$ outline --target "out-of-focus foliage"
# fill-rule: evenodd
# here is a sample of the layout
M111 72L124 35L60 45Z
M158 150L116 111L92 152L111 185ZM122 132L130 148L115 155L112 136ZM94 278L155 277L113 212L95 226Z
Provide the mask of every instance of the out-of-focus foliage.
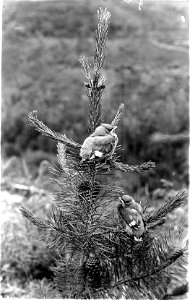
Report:
M16 277L23 281L30 278L42 279L46 273L46 277L50 277L52 274L49 268L53 261L53 257L48 253L40 242L34 238L29 238L28 234L29 230L23 223L19 224L15 223L6 222L3 227L4 232L2 242L2 275L10 280ZM37 236L40 234L36 232Z
M28 180L20 175L21 171L19 168L19 160L14 171L17 171L17 176L10 172L3 179L3 183L1 189L1 209L2 211L1 220L1 288L2 297L22 297L32 298L31 292L34 292L34 288L31 284L44 278L52 278L53 272L49 269L54 263L56 257L56 253L45 248L45 246L43 242L38 239L41 233L39 228L33 226L22 217L19 210L20 205L26 203L33 212L43 217L49 210L50 204L52 201L52 195L42 188L46 183L48 177L41 178L41 189L38 188L33 180L32 180L28 186ZM16 182L21 182L22 184L14 183Z
M105 63L104 71L107 78L107 84L103 96L105 122L111 121L120 103L125 102L126 111L122 120L122 125L117 130L119 141L123 149L121 153L122 159L131 163L140 163L151 159L157 163L156 173L151 173L150 184L157 177L171 178L172 171L176 173L176 179L187 182L188 178L187 153L187 144L179 142L168 144L149 144L149 137L155 132L175 134L188 131L188 49L187 45L188 37L187 10L185 4L159 3L155 4L145 3L140 12L137 5L132 3L127 4L121 1L74 1L15 2L4 1L3 12L2 81L3 85L2 94L3 98L2 113L2 152L5 157L24 154L31 163L32 159L28 154L35 150L34 159L34 165L39 153L50 153L55 154L56 150L54 141L40 135L27 125L27 116L30 111L37 110L40 119L52 129L66 134L76 141L81 143L87 135L87 121L88 101L83 84L85 79L81 72L81 67L78 59L80 55L92 56L93 52L93 36L96 25L96 12L100 5L107 6L112 15L108 37L107 50L108 54ZM142 183L147 181L147 176L142 177ZM185 17L186 22L182 22L181 16Z

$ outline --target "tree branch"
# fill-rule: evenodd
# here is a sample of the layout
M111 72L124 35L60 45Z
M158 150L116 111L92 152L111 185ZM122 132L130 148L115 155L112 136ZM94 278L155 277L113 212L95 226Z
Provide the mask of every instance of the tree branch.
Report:
M182 205L187 199L187 195L186 191L181 191L174 197L170 198L170 199L167 203L162 206L156 211L153 214L145 216L145 219L146 223L152 223L160 220L164 218L167 214L171 212L176 208Z
M140 165L131 166L127 164L120 163L112 160L109 160L108 162L112 169L113 168L119 170L123 172L135 173L139 174L143 172L149 171L151 169L155 167L155 163L150 161L148 162L146 162Z
M52 130L41 121L37 118L37 111L33 111L28 114L29 121L29 125L33 126L39 132L43 135L44 135L64 144L67 146L67 150L73 154L76 158L79 158L79 152L81 145L70 139L64 134L64 135L58 132L56 132Z
M95 50L93 58L91 60L85 57L86 56L81 56L79 60L82 65L84 75L88 79L88 83L84 83L87 89L87 95L89 99L90 104L89 111L89 130L91 134L97 126L99 126L102 122L102 110L101 101L103 90L105 87L104 82L105 84L105 77L100 75L100 71L103 66L104 61L106 53L105 50L105 45L106 45L109 21L111 14L105 9L101 8L98 11L98 26L95 33ZM90 73L93 66L93 74Z
M45 223L47 222L44 222L38 218L33 216L33 214L27 209L23 206L20 209L20 210L23 216L27 218L31 222L35 225L43 229L47 229L49 226Z
M178 259L183 256L184 252L184 250L182 249L177 249L179 250L175 250L167 259L167 260L160 265L156 267L151 271L147 273L143 273L138 276L129 278L131 279L121 280L119 281L115 284L112 286L115 287L131 281L137 281L143 279L147 277L149 277L158 273L173 263Z

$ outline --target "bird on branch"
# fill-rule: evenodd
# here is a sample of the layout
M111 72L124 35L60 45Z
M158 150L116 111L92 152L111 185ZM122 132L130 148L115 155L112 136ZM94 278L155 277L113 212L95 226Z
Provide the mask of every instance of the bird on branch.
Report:
M104 123L101 124L101 125L97 127L93 133L88 137L85 140L80 150L80 157L82 158L81 162L83 162L87 160L92 160L98 158L112 158L118 142L118 138L115 132L116 126Z
M135 241L140 241L142 240L142 236L146 229L145 227L145 223L143 217L143 210L140 204L137 203L131 196L127 195L122 195L124 196L118 198L121 202L118 206L118 214L120 219L120 223L125 232L130 236L134 236Z

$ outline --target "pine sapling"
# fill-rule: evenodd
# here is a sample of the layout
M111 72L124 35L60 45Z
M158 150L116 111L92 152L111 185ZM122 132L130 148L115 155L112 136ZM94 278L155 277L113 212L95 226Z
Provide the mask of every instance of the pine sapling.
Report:
M36 111L29 114L29 122L42 134L53 139L58 143L57 152L59 167L52 169L52 180L57 186L57 190L54 196L55 203L52 207L49 216L42 220L35 216L23 206L21 210L22 214L35 225L40 227L43 231L42 238L48 248L56 250L56 266L51 266L54 273L54 282L45 288L50 296L50 289L55 297L72 298L112 298L141 299L145 298L153 299L157 298L162 299L167 295L167 287L171 282L173 270L182 275L183 262L187 249L187 244L181 244L181 236L175 237L155 234L153 230L166 222L167 214L184 203L187 198L186 192L181 192L175 197L171 199L154 213L146 214L146 210L131 197L125 195L118 180L107 181L107 177L113 175L113 171L140 173L148 171L156 166L152 161L135 166L131 166L118 161L116 137L114 131L118 125L124 108L124 104L120 105L111 124L103 123L102 104L102 97L105 87L105 78L101 72L106 54L105 50L109 24L111 16L107 9L99 8L98 13L98 25L95 35L95 50L92 59L82 56L80 60L84 74L87 80L85 84L87 94L89 101L89 135L87 142L77 143L65 135L51 130L42 122L38 119ZM39 290L42 296L46 298L42 285ZM112 208L117 201L118 207L115 213ZM81 151L88 151L88 155L84 158Z

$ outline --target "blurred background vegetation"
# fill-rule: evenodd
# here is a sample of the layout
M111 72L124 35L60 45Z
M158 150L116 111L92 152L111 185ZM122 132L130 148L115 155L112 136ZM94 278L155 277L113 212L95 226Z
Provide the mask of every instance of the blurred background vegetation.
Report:
M121 101L125 104L125 112L121 123L117 131L122 149L121 155L123 161L130 163L140 163L151 159L156 162L156 173L151 174L151 177L174 179L188 183L187 142L176 141L172 143L152 143L150 139L151 135L156 132L171 134L188 133L188 25L187 4L183 3L145 3L140 11L136 2L128 4L121 1L98 1L75 0L71 1L13 2L5 1L3 7L2 88L2 152L4 160L13 155L24 156L29 164L39 164L41 159L54 159L56 152L56 143L47 138L43 137L27 124L27 116L30 111L37 110L39 118L52 129L62 132L81 144L87 135L87 121L88 101L83 83L85 81L78 58L82 55L92 56L94 48L94 31L97 23L96 12L100 5L107 6L112 15L107 46L107 56L104 68L107 84L103 95L104 121L110 123Z
M151 201L151 206L158 206L158 201L164 201L178 190L188 185L188 137L189 133L188 78L189 67L188 62L188 2L163 1L145 2L139 11L137 2L132 1L128 4L119 0L99 0L95 1L83 0L63 1L3 1L2 62L2 111L1 138L4 212L9 213L4 220L2 244L2 277L5 283L4 295L29 297L31 293L20 290L11 292L7 284L14 277L29 285L31 281L41 279L46 274L49 279L52 275L49 266L55 256L44 251L43 245L36 242L34 236L39 236L36 228L28 240L29 227L17 211L21 203L25 203L34 212L44 215L53 199L41 189L53 191L47 175L43 176L39 165L45 160L55 164L57 151L55 142L41 135L28 125L27 114L33 110L38 110L38 118L52 129L64 133L81 144L88 134L88 101L84 85L85 78L81 71L81 66L78 59L81 55L92 56L94 49L94 33L97 23L96 11L101 6L106 6L111 14L111 20L108 37L106 58L103 72L107 79L103 97L104 122L111 122L121 102L125 104L125 111L117 129L121 149L118 153L123 161L133 165L151 160L156 162L156 169L140 176L132 175L124 175L119 172L114 175L124 180L124 189L129 193L136 193L138 199L145 198ZM179 209L175 216L171 216L171 221L178 225L179 219L186 227L188 222L183 220L184 212ZM22 193L24 189L10 185L13 182L35 186L36 190ZM167 135L171 139L152 139L155 133ZM181 134L187 138L181 139ZM172 136L178 137L172 140Z

